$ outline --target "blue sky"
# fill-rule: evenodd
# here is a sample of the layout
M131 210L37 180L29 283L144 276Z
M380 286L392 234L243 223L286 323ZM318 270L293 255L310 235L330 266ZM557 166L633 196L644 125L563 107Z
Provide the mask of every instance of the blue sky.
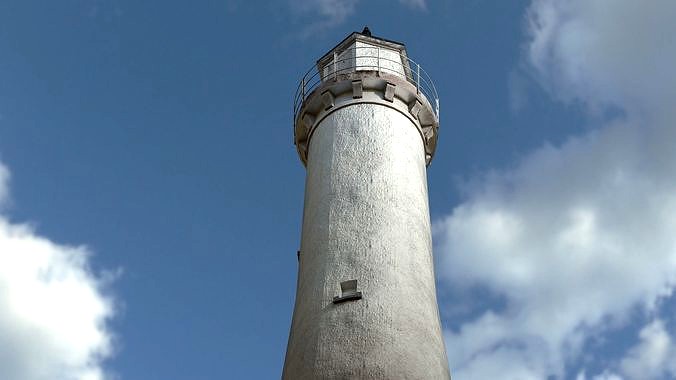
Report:
M469 0L324 0L257 2L234 0L194 1L65 0L54 2L6 0L0 3L0 379L264 379L280 377L293 305L305 174L292 143L292 97L300 77L313 62L347 35L368 25L374 35L405 42L409 53L433 77L441 99L440 141L428 172L440 309L452 374L456 379L676 379L676 325L673 289L676 284L676 155L673 151L676 48L672 38L676 5L670 0L639 3L631 0L503 1Z

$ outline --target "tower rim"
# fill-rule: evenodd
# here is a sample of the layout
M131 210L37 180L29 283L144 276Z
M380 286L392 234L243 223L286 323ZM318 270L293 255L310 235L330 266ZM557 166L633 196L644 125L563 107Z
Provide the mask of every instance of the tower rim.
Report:
M297 115L294 124L294 142L303 165L307 165L310 141L316 129L320 127L323 120L334 112L346 107L357 104L373 104L393 109L408 118L412 124L418 131L423 143L425 159L425 164L429 167L436 149L439 125L432 106L425 96L419 92L409 81L394 75L372 72L355 72L340 77L335 81L323 82L308 95Z
M353 103L364 103L363 97L366 93L373 92L381 93L380 98L392 104L395 98L404 102L403 108L408 110L421 133L425 147L426 164L429 165L435 150L439 123L439 98L435 85L428 73L416 62L409 58L404 44L399 42L379 37L373 37L367 27L361 32L353 32L326 53L303 75L296 90L293 107L294 141L302 162L306 164L309 139L321 112L331 109L323 102L330 102L352 89ZM329 97L317 104L317 98Z

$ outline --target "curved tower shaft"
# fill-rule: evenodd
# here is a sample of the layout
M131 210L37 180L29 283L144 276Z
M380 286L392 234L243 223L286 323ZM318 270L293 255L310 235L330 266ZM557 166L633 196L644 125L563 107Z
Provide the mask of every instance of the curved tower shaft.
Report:
M408 59L403 44L373 37L366 31L352 34L318 61L316 70L306 75L300 86L295 109L295 143L307 172L296 300L283 374L283 379L450 379L436 299L426 175L426 166L431 160L436 143L438 124L438 100L430 80L422 76L420 67Z

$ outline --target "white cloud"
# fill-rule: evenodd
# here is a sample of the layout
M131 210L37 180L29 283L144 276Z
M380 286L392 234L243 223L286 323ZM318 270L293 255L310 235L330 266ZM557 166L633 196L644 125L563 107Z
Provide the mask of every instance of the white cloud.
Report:
M308 25L305 30L305 34L309 34L334 27L341 24L354 13L360 0L289 0L292 11L308 18ZM426 0L399 0L399 3L408 7L415 9L422 10L426 10Z
M669 0L652 0L648 2L624 0L578 0L566 1L534 0L529 15L530 28L532 37L528 52L530 61L539 72L545 85L553 90L554 94L565 99L580 99L595 106L615 104L634 112L641 110L649 112L659 112L669 107L676 96L676 76L671 75L676 59L676 46L673 38L674 28L673 17L676 13L676 2Z
M600 374L593 377L593 380L623 380L623 378L618 375L617 374L607 370L604 371L604 372ZM584 378L580 379L584 380Z
M426 0L400 0L400 3L404 5L414 9L418 9L422 10L426 9Z
M628 352L627 356L623 358L620 364L622 371L629 379L642 380L659 379L664 378L665 375L670 374L672 378L676 376L676 362L673 361L676 356L676 347L672 339L666 330L662 320L656 319L642 329L639 334L640 342Z
M38 235L30 226L11 223L5 216L0 216L0 379L43 380L98 380L107 378L102 365L103 360L112 354L112 336L107 323L114 313L112 300L103 293L107 280L103 277L94 275L88 265L89 253L86 248L60 245ZM8 196L8 184L9 172L0 162L0 203Z
M312 33L317 31L327 29L339 25L354 12L359 0L290 0L291 9L297 13L306 16L312 20L308 22L308 26L305 33Z
M8 190L9 184L10 174L8 169L0 162L0 208L7 201L9 194L9 188Z
M466 379L493 378L492 373L503 373L499 378L542 379L550 375L572 377L566 365L580 361L584 344L626 322L630 312L638 307L655 312L660 299L670 295L676 281L676 151L672 148L676 137L674 104L676 100L676 45L668 36L676 35L676 3L670 0L646 2L627 0L534 0L528 12L530 40L527 45L526 58L542 84L558 99L581 102L595 112L611 106L621 109L624 116L604 124L585 135L572 138L560 146L546 145L524 157L511 171L490 173L475 182L465 202L456 207L451 215L435 224L442 284L454 288L483 287L505 300L504 307L486 310L482 316L463 322L446 335L451 366L456 377ZM620 378L615 373L607 371L594 377L600 379Z

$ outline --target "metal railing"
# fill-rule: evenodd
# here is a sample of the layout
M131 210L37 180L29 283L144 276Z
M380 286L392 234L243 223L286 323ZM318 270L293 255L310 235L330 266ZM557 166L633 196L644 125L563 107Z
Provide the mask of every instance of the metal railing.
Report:
M416 62L404 55L391 50L373 46L348 48L339 54L334 51L333 60L326 60L323 67L314 64L302 78L295 93L293 107L294 123L304 102L311 93L325 81L337 80L339 75L363 71L373 71L390 74L404 78L416 87L417 91L423 94L433 107L437 122L439 118L439 100L437 91L431 78L423 68ZM366 50L369 54L364 54Z

